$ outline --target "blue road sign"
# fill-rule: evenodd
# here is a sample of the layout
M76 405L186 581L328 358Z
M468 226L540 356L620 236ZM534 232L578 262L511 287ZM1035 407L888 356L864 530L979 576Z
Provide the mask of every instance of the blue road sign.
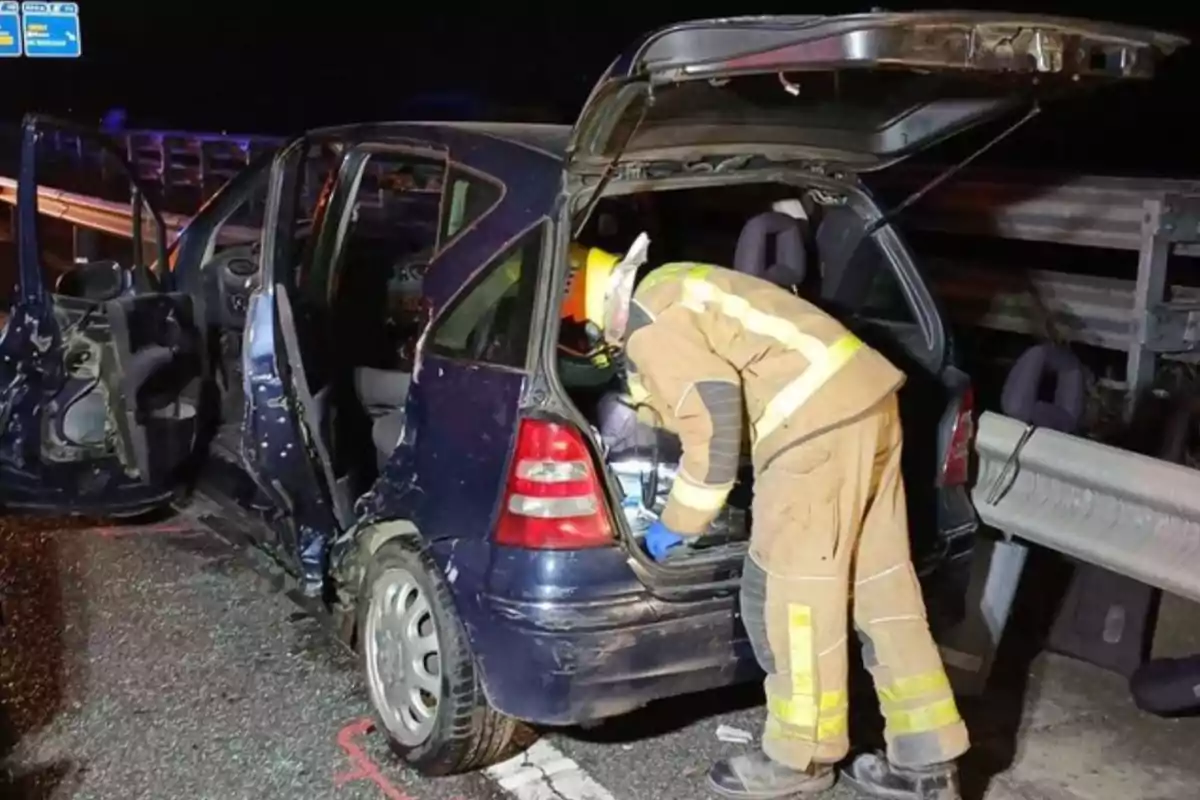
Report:
M35 2L23 2L22 6L23 38L25 54L31 58L79 58L82 52L78 3L69 2L51 3Z
M19 2L13 1L0 2L0 57L20 57L23 52L19 8Z

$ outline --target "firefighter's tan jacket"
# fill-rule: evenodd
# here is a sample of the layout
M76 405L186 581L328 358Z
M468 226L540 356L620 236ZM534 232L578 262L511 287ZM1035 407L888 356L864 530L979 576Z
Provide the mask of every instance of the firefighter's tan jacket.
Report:
M775 454L807 438L863 414L901 386L905 375L818 307L769 282L720 267L688 263L664 265L650 273L635 291L626 336L630 394L656 411L663 427L679 435L683 448L681 467L661 519L666 526L683 535L702 535L722 507L736 479L744 443L748 441L756 473L764 469Z

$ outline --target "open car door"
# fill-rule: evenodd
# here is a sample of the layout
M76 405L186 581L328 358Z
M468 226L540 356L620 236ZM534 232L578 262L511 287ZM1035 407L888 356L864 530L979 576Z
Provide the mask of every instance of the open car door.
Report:
M245 403L240 424L242 465L266 498L281 514L280 541L273 546L281 560L303 577L306 588L319 587L324 576L326 544L330 535L349 520L353 509L336 492L323 434L325 425L310 387L304 358L295 336L295 314L287 281L291 266L308 249L326 209L336 176L332 171L343 145L337 136L302 137L284 146L272 160L264 219L258 280L247 305L241 363Z
M170 272L155 276L146 265L143 229L152 235L157 263L165 265L165 229L162 216L116 145L98 134L58 120L30 114L23 121L15 219L17 290L0 346L0 507L94 514L138 514L167 503L187 479L201 440L201 411L207 371L200 313L193 298L172 290ZM132 211L129 236L105 242L112 251L133 251L128 263L101 259L60 265L57 277L52 276L46 253L72 232L59 219L70 219L84 196L94 205L106 187L91 186L87 195L75 195L42 185L47 178L62 183L54 171L52 143L65 134L114 165ZM106 201L120 212L122 201ZM50 210L59 220L41 217Z
M629 161L706 155L748 155L829 165L857 171L880 168L1040 96L1116 80L1152 77L1159 58L1188 43L1179 36L1111 23L1040 15L993 12L942 11L831 16L767 16L686 22L652 33L614 62L587 102L572 137L571 154L574 168L603 167L623 153Z
M246 403L241 427L243 464L263 492L283 513L283 557L301 572L305 592L321 592L330 541L357 522L356 502L370 487L397 444L410 382L391 310L393 278L415 260L427 262L435 246L446 159L444 151L423 140L389 134L387 128L359 127L306 135L280 149L272 166L263 230L259 284L249 298L242 362ZM432 169L437 178L432 187L407 186L415 172Z

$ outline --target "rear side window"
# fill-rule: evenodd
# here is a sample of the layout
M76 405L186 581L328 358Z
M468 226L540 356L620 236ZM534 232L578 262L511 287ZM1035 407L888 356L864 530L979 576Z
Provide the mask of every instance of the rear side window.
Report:
M445 357L522 368L526 363L536 281L541 260L545 226L540 223L485 267L477 281L457 299L432 332L429 347L432 353Z
M916 324L918 319L889 255L880 244L877 235L864 235L864 223L854 210L840 206L827 208L817 230L816 241L822 273L822 295L845 313L865 319L891 323Z
M874 237L868 237L859 244L859 252L854 260L863 267L859 273L846 275L847 280L858 284L854 287L855 301L854 314L861 317L890 323L917 324L917 317L890 260Z
M445 196L440 223L440 234L439 241L443 245L464 229L488 213L504 194L500 185L472 173L451 168L448 179L449 189Z

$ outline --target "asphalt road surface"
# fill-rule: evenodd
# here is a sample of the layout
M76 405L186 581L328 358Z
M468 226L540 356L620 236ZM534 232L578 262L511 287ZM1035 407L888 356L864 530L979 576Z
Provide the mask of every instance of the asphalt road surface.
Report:
M591 729L546 733L519 759L474 776L423 781L400 766L371 727L354 657L332 641L322 624L290 601L270 574L208 532L185 521L115 528L90 523L0 519L0 584L7 598L0 642L0 795L4 800L185 799L467 800L510 797L519 800L695 800L706 796L703 776L711 760L747 746L719 741L715 732L722 723L757 734L762 698L754 687L666 702ZM995 800L1194 800L1200 780L1200 720L1162 721L1137 713L1120 678L1066 659L1045 656L1012 672L984 701L964 707L976 743L965 768L968 798Z

